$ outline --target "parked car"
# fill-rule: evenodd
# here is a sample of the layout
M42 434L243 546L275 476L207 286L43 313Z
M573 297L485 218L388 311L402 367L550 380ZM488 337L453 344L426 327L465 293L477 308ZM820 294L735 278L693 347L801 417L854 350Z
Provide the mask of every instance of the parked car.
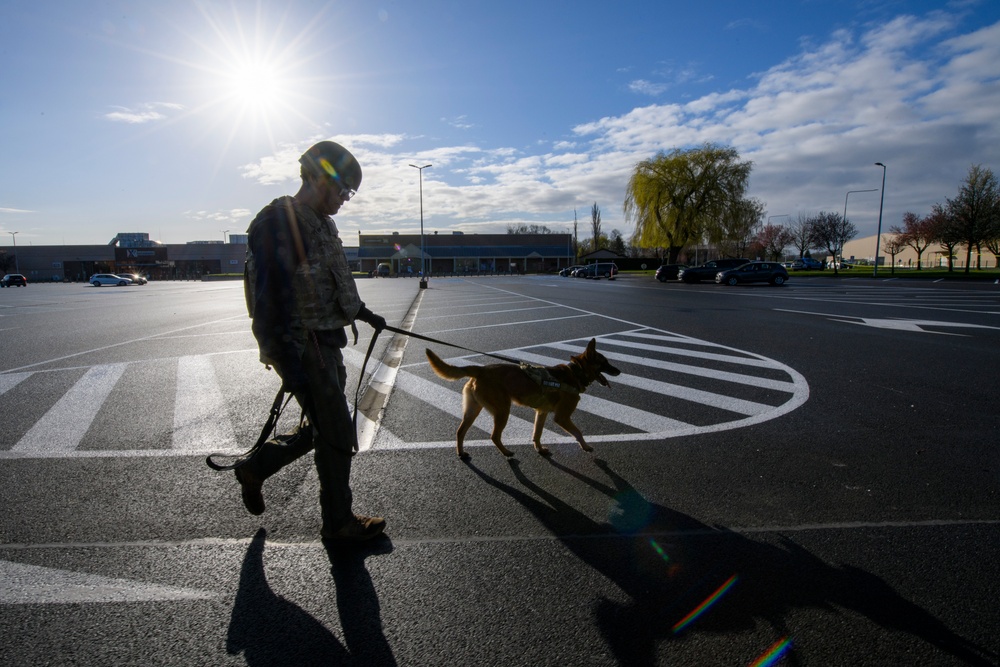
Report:
M687 268L687 266L683 264L664 264L657 268L655 275L656 280L660 282L665 282L669 280L673 281L677 279L680 270Z
M793 262L792 269L795 270L822 270L824 265L820 262L809 257L803 257Z
M696 267L688 267L680 270L677 277L681 281L688 283L694 283L704 280L713 280L719 271L738 267L751 261L745 258L727 258L723 259L712 260Z
M716 283L734 286L741 283L764 282L779 286L784 284L788 278L787 270L779 263L773 262L761 262L753 261L739 267L718 272L715 278Z
M147 284L147 279L142 276L138 274L122 273L116 274L120 277L129 279L133 284L142 285Z
M21 274L6 274L0 281L0 287L27 286L27 280L25 276Z
M613 280L618 271L617 267L614 263L599 262L587 265L577 270L573 275L578 278L590 278L599 279L603 277Z
M559 276L566 277L571 276L576 272L574 271L585 267L581 265L576 265L574 266L566 267L559 271Z
M93 286L98 287L105 285L126 286L132 283L131 279L114 274L94 274L88 280Z

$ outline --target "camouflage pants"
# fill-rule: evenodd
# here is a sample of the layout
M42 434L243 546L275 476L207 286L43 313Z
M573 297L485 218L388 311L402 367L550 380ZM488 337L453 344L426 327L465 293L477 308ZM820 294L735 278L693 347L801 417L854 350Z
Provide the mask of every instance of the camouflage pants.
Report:
M294 396L308 418L308 425L297 431L268 441L259 453L257 468L261 477L265 478L312 450L320 485L320 503L324 528L334 533L352 518L352 492L350 486L351 462L357 446L357 437L345 392L347 376L340 347L334 332L317 332L316 336L311 336L302 359L308 378L308 390L295 392ZM275 370L281 375L281 368L275 365Z

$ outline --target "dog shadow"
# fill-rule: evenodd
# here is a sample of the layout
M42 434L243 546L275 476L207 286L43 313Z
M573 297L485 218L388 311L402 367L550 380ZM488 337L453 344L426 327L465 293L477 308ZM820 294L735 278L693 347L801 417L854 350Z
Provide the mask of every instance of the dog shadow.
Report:
M266 532L262 527L252 539L242 563L239 583L228 630L226 649L230 655L243 654L247 664L252 666L371 665L396 665L382 630L378 599L363 559L372 551L356 550L352 553L327 546L336 593L338 610L343 632L343 643L320 621L297 605L272 591L265 575L263 557Z
M791 610L801 607L823 608L837 614L840 608L851 609L888 630L909 633L971 665L994 665L998 656L953 633L935 616L899 595L889 584L875 575L850 565L832 566L784 537L779 546L758 542L726 529L707 525L690 516L650 502L599 458L593 461L608 479L607 484L548 458L550 465L614 500L614 509L607 522L597 522L529 479L514 458L508 464L519 486L498 480L466 461L467 466L485 482L515 499L528 510L577 557L616 584L630 599L625 604L603 598L595 604L595 623L620 665L654 665L660 642L680 638L686 633L752 631L762 619L780 638L793 635L784 620Z

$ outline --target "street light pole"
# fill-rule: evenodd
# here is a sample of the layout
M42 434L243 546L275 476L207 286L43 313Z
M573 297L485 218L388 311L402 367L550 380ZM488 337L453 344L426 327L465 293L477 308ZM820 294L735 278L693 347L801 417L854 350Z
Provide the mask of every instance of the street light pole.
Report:
M847 219L846 215L847 211L847 206L849 195L853 193L866 192L870 192L878 190L876 189L868 189L862 190L848 191L845 197L845 203L843 216L843 220L846 225ZM838 257L834 257L834 262L838 261ZM840 250L842 255L843 248L841 246ZM876 261L877 259L877 251L876 253Z
M227 243L227 236L226 236L230 230L220 230L223 234L224 244Z
M875 165L883 167L882 187L880 197L880 206L877 231L874 263L873 278L877 278L879 244L880 240L882 219L884 199L884 193L886 173L886 165L880 162L876 162Z
M422 191L422 173L423 169L431 167L431 163L420 167L411 163L409 166L418 169L419 175L420 209L420 227L421 249L421 269L420 288L426 288L427 282L427 277L425 269L425 252L424 241L423 218Z
M15 258L15 269L16 273L20 274L19 267L19 262L16 251L16 240L15 235L20 232L8 232L12 235L13 250Z

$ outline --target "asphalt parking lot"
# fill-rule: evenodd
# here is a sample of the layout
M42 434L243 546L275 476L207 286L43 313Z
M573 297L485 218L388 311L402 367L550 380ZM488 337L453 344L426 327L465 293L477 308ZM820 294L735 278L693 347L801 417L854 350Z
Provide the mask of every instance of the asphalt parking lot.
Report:
M346 552L324 547L318 539L317 483L307 456L265 486L269 509L261 518L245 514L233 479L203 465L208 451L238 451L251 443L272 399L277 380L258 363L238 284L177 283L99 290L77 285L39 286L0 294L0 329L19 344L0 351L0 495L0 598L4 664L578 664L613 665L885 664L988 665L1000 663L995 549L1000 533L1000 459L994 446L999 400L991 382L1000 363L1000 291L995 287L791 279L785 287L662 284L626 276L616 281L522 276L432 280L425 291L413 280L359 280L365 303L390 321L441 342L381 338L361 384L386 398L368 403L361 421L367 435L353 474L357 510L386 516L388 537L367 549ZM469 462L454 455L462 383L442 381L427 368L425 347L458 365L491 360L449 344L543 364L564 361L592 338L623 374L587 391L574 418L596 450L588 454L550 421L543 437L554 455L540 458L530 446L531 410L516 408L504 436L515 458L503 458L488 440L490 421L484 414L469 435ZM362 341L345 351L354 394L370 329L362 327Z

